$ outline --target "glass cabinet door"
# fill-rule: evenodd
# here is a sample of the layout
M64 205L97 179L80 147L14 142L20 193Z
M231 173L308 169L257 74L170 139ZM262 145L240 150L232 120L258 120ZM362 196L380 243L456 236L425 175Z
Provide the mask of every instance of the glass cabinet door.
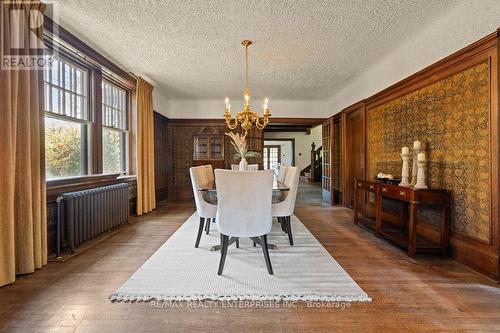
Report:
M198 134L193 136L193 160L198 161L224 161L224 134Z

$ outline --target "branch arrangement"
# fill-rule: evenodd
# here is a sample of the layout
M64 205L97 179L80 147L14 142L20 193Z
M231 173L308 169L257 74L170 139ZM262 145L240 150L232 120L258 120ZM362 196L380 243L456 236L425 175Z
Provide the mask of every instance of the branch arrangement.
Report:
M246 140L246 134L244 135L237 133L235 133L230 132L224 134L228 136L232 139L231 143L236 150L237 152L233 157L234 159L247 158L254 157L258 157L261 155L257 152L253 151L248 151L248 146Z

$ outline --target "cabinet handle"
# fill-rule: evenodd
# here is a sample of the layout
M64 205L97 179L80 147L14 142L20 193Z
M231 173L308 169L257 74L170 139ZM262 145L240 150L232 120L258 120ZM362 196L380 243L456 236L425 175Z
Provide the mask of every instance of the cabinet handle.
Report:
M362 185L362 184L358 182L358 187L361 187Z
M383 187L382 190L383 192L387 192L387 188L385 187Z
M369 187L372 191L374 189L374 185L370 185Z
M405 192L404 191L400 191L400 195L403 196L405 196Z

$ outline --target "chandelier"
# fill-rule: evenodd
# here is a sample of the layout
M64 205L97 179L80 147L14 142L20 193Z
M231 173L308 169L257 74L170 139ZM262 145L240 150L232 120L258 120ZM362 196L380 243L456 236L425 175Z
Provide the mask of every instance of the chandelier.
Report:
M245 40L241 42L245 49L245 80L244 103L243 110L237 113L235 118L232 119L230 110L231 106L228 97L225 98L225 119L228 128L235 129L240 124L246 135L254 124L259 129L263 130L269 122L269 117L272 116L268 107L269 99L265 98L263 106L264 115L261 118L258 113L251 110L250 103L250 92L248 84L248 47L253 43L249 40Z

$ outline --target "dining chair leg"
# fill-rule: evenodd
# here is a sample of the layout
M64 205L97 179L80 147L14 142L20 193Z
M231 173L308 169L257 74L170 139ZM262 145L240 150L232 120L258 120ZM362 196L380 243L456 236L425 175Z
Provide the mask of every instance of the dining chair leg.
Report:
M253 247L256 247L256 243L257 242L253 241Z
M226 258L229 240L229 236L221 234L220 236L221 238L221 254L219 266L217 275L221 275L222 274Z
M281 226L282 231L286 233L285 218L283 217L278 217L278 220Z
M195 248L198 248L201 237L203 230L204 222L205 219L201 217L200 218L199 227L197 236L195 244Z
M263 246L262 247L263 252L266 263L267 268L270 275L273 275L273 271L270 259L268 250L267 235L264 235L260 237L262 241Z
M210 230L210 226L211 220L212 219L208 218L207 221L205 228L206 234L209 234Z
M236 248L239 248L239 238L237 238L235 242L236 242Z
M290 216L288 216L284 219L286 219L286 227L288 235L290 245L292 246L294 245L293 240L292 230L291 225L291 220Z

